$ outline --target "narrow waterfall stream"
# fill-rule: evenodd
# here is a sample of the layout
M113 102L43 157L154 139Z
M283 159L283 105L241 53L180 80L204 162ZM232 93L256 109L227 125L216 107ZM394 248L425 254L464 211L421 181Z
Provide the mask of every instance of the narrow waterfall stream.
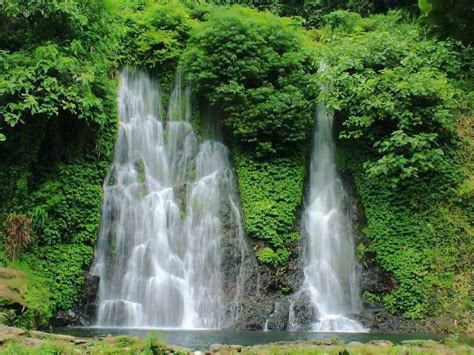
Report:
M104 184L104 196L101 225L92 273L100 276L97 317L97 325L107 327L218 328L230 325L238 315L239 306L241 266L234 265L234 278L224 275L222 264L224 238L236 261L245 254L240 212L235 197L235 180L231 169L227 147L215 140L199 142L191 124L190 93L178 75L165 119L161 105L161 94L158 84L144 73L123 70L119 91L119 108L120 124L118 140L115 147L114 160Z
M336 170L335 157L335 146L332 134L333 115L327 111L323 105L318 105L312 155L310 166L310 187L303 219L303 229L307 238L304 263L304 282L300 292L304 292L308 295L315 313L317 320L312 327L314 331L323 332L361 332L365 331L364 327L356 321L348 317L352 314L359 313L361 306L356 269L357 265L354 253L352 223L344 208L347 196Z

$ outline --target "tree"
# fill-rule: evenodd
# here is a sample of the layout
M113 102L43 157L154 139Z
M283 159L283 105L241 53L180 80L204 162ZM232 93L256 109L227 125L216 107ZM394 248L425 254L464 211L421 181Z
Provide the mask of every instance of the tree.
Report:
M295 150L304 144L312 122L312 98L315 94L308 90L312 62L309 48L305 46L305 37L292 20L279 18L267 12L261 13L251 9L236 6L230 9L215 12L209 15L208 20L193 32L183 59L184 66L193 81L195 91L208 102L224 110L224 124L229 129L238 145L248 151L256 151L259 156L284 154Z

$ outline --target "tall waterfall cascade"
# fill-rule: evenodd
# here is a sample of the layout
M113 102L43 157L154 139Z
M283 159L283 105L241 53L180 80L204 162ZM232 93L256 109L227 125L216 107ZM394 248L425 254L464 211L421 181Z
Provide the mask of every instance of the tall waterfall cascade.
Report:
M317 111L312 156L310 164L310 172L309 191L303 216L303 231L306 237L304 264L304 281L300 292L304 292L309 298L317 320L312 326L312 331L325 332L362 332L367 331L361 324L350 318L351 314L359 313L361 306L357 277L357 263L355 259L352 224L345 207L347 200L347 196L342 183L337 173L335 161L335 145L332 132L333 116L323 105L319 105Z
M119 111L120 123L118 140L115 147L114 160L104 183L104 195L101 224L92 272L100 277L98 298L97 325L107 327L213 328L227 327L238 317L240 290L240 273L235 271L236 279L227 280L222 267L223 258L222 245L227 242L237 263L243 258L245 246L238 202L235 197L235 179L231 168L228 149L214 138L200 143L191 123L190 93L178 75L166 115L162 109L160 87L147 74L125 70L121 74L119 93Z

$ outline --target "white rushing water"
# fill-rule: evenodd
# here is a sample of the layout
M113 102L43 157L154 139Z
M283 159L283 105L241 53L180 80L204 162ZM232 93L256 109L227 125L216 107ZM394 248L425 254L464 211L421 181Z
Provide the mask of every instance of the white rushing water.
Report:
M227 148L217 141L209 140L199 143L190 121L191 112L189 89L184 87L178 75L165 119L161 105L161 96L159 86L145 74L126 70L122 73L119 91L119 109L120 123L118 140L115 147L114 160L104 184L104 196L101 225L92 273L100 276L97 318L97 326L185 328L218 328L230 325L238 314L239 280L229 280L237 285L229 295L225 293L221 246L224 238L233 238L234 248L244 248L243 234L238 203L233 197L234 180ZM229 231L224 232L224 223L231 224ZM227 223L222 220L227 205Z
M350 314L359 313L361 306L356 271L357 264L355 259L352 224L345 208L347 196L336 170L335 157L335 147L332 130L333 120L333 115L327 111L323 105L318 105L312 155L310 166L310 187L303 219L304 232L307 238L305 254L304 282L301 291L308 295L318 320L312 325L313 331L324 332L365 332L364 326L350 318Z

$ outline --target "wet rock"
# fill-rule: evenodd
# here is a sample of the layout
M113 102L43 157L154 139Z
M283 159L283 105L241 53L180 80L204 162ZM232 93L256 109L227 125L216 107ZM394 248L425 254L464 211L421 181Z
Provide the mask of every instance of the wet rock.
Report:
M221 348L224 345L220 344L212 344L210 347L210 351L213 353L218 352Z
M307 343L309 343L315 345L325 346L334 345L340 345L338 340L337 339L327 338L325 339L323 339L313 340Z
M82 325L82 315L81 313L74 310L67 310L65 311L61 311L57 312L50 322L50 325L57 327L69 326L70 325L78 326Z
M100 277L97 275L93 275L88 272L84 273L84 294L82 302L73 310L68 312L74 312L78 316L74 317L65 317L60 314L55 316L56 322L60 320L65 324L52 324L57 326L76 325L87 326L92 324L95 322L97 307L97 296L99 288L100 281Z
M94 323L96 319L97 309L98 306L97 301L93 301L95 302L88 303L83 306L82 316L83 316L82 320L83 324L81 325L90 325Z
M230 354L240 353L242 350L242 346L240 345L232 345L216 344L212 344L210 347L210 353L213 354L217 354L221 355Z
M89 273L87 273L84 278L84 299L86 304L94 302L96 300L99 288L100 278L98 275L92 275Z
M290 302L288 297L285 297L275 301L273 310L271 314L268 319L268 325L267 323L268 330L273 330L280 331L288 329L289 311Z
M439 345L439 343L433 340L405 340L401 341L402 346L403 345L421 347L434 347L438 345Z
M366 327L370 329L371 332L380 333L407 333L424 332L425 330L422 323L416 320L408 320L401 316L392 315L381 305L376 307L364 308L361 313L353 316L353 318L357 320Z
M290 326L295 330L305 330L310 329L312 323L316 320L317 316L312 305L310 297L306 292L300 292L292 297L292 323Z
M301 265L298 262L298 256L300 248L294 248L294 252L288 264L283 268L275 268L270 266L258 264L253 249L252 252L252 265L249 269L249 273L244 283L244 297L239 319L234 325L235 328L242 329L263 330L266 324L268 330L284 330L288 329L289 308L291 294L294 290L298 290L303 280L303 273Z

